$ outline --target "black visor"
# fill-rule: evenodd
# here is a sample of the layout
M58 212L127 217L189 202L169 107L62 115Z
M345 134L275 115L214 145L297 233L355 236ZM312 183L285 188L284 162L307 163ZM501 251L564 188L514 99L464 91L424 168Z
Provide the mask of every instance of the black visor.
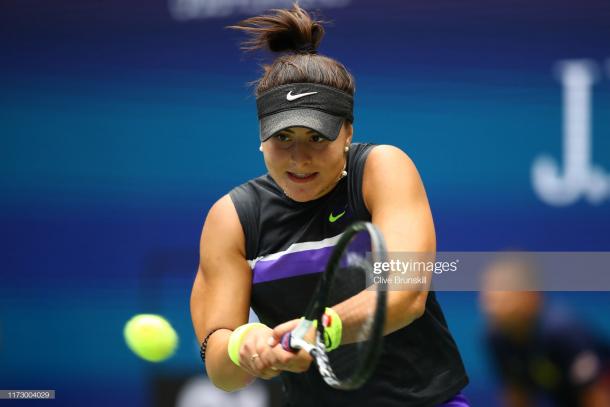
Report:
M353 99L352 95L334 88L323 85L307 83L294 83L280 86L266 92L257 98L257 106L260 125L260 140L265 141L278 132L290 127L304 127L314 130L330 140L336 140L345 119L353 123Z

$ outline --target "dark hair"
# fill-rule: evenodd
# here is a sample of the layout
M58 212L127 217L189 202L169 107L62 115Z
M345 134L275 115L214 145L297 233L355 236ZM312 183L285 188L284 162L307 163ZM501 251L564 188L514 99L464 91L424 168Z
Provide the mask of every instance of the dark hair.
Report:
M343 91L353 95L355 91L354 79L343 64L331 58L317 54L317 49L324 35L324 29L321 21L312 19L309 13L294 3L292 9L272 9L273 13L249 18L227 28L240 30L249 34L250 38L242 43L242 49L246 51L253 51L261 49L267 49L273 52L284 54L277 57L271 65L263 65L264 72L261 78L254 82L257 96L266 91L282 85L293 83L314 83L329 86Z

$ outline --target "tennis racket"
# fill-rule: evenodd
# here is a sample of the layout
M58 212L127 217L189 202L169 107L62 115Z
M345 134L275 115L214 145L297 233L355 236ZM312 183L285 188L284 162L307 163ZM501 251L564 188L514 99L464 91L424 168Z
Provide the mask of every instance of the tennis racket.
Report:
M349 226L343 233L333 249L328 262L302 320L296 328L281 338L282 347L287 351L296 352L300 349L307 351L313 358L321 376L328 385L336 389L349 390L359 388L368 380L374 369L381 353L386 312L387 291L379 282L384 275L381 270L374 269L375 262L387 262L387 252L382 233L370 222L356 222ZM323 316L326 307L332 307L346 300L349 305L346 312L342 306L343 338L341 346L329 353L325 345ZM315 340L312 344L305 339L306 334L317 324Z

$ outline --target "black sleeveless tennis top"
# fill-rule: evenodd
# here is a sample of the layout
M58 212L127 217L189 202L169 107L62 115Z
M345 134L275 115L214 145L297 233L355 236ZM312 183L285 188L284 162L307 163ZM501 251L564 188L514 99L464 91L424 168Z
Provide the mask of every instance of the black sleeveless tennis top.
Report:
M357 220L371 221L371 217L365 206L362 194L362 180L366 158L375 145L353 143L348 153L347 176L340 180L331 192L315 200L302 203L290 200L268 174L249 181L233 189L230 193L245 235L246 255L253 272L251 305L262 323L272 327L289 320L301 317L307 306L326 263L331 248L347 225ZM325 384L316 369L312 367L306 373L298 374L287 372L281 374L288 406L413 406L435 406L450 398L469 382L460 356L434 292L428 294L424 315L409 325L385 337L383 351L378 365L370 380L359 389L352 391L335 390Z

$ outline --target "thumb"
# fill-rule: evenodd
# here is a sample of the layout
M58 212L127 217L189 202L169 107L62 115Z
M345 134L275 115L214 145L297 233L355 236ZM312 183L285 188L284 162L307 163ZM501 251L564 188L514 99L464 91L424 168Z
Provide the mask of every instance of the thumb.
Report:
M273 336L276 341L279 341L284 334L289 332L295 329L301 320L300 319L296 319L294 320L288 321L277 326L273 329Z

